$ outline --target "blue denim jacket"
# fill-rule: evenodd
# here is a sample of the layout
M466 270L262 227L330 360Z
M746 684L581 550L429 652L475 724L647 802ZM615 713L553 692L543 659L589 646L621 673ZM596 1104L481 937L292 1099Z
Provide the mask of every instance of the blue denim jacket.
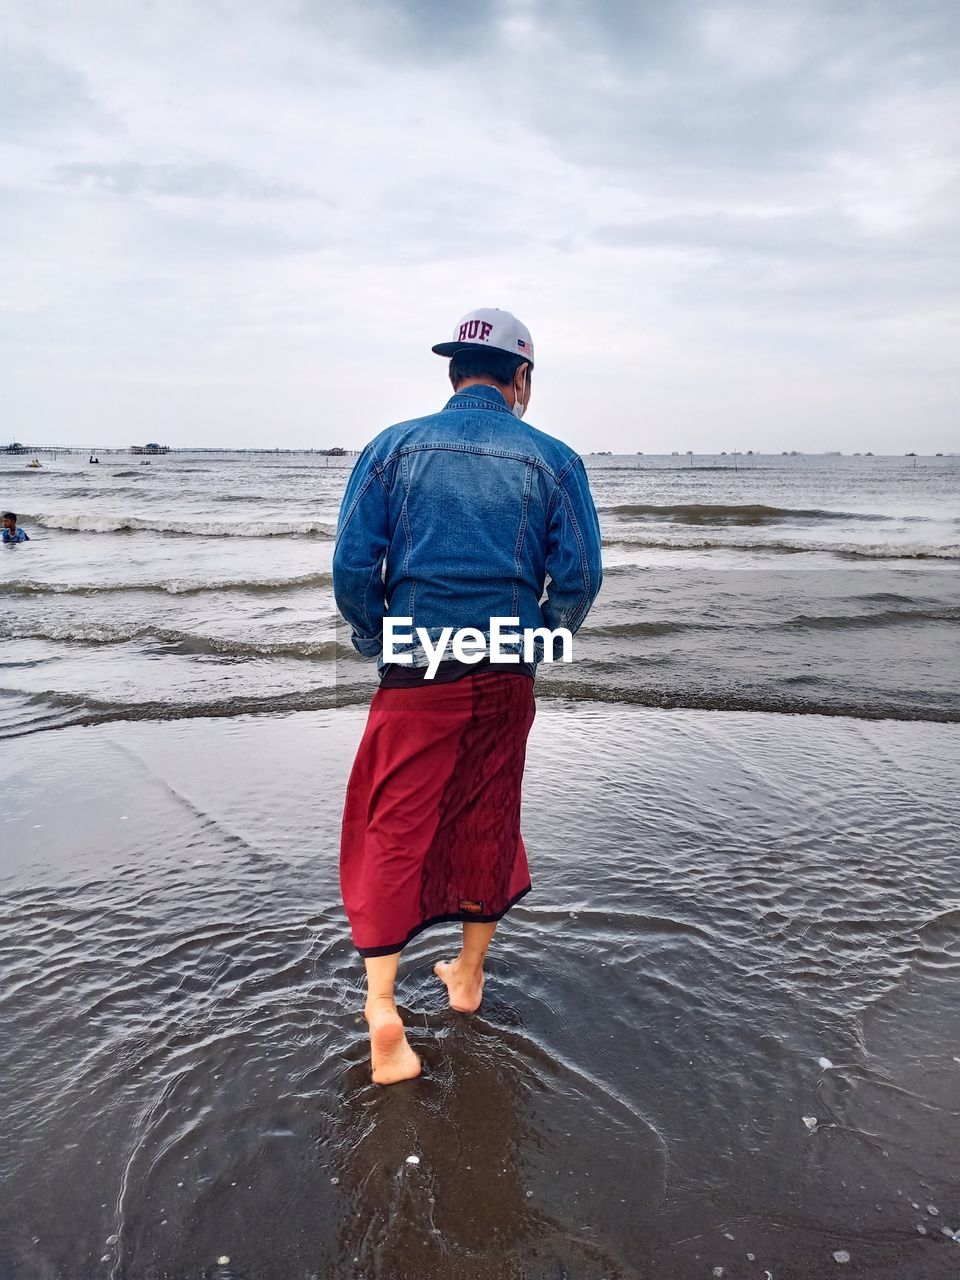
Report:
M475 627L489 638L490 617L518 617L520 629L563 626L576 633L602 585L601 542L598 520L582 460L566 445L515 417L498 389L477 384L453 396L441 412L387 428L363 450L348 481L340 512L333 562L333 584L337 606L352 628L352 644L361 655L381 657L383 616L410 617L436 641L444 627ZM423 647L411 645L414 665L427 665Z

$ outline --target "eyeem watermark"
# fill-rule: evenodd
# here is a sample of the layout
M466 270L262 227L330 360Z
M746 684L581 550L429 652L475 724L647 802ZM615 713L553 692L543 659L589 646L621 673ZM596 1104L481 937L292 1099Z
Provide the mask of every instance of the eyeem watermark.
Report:
M470 664L489 658L494 663L520 663L521 657L515 646L522 644L522 661L532 663L536 661L536 648L539 641L543 652L542 661L555 662L556 641L560 644L560 661L572 662L572 634L568 628L524 628L522 632L505 629L519 626L519 617L491 617L490 622L489 641L482 630L472 627L443 627L437 640L432 640L428 628L412 627L412 617L386 617L383 621L383 662L413 665L413 655L409 648L416 638L427 657L426 679L434 678L441 662L447 657ZM396 645L408 646L399 650Z

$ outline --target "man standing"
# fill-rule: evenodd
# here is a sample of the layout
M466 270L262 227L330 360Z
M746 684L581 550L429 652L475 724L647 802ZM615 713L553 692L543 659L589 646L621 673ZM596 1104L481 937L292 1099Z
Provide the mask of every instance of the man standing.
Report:
M473 628L489 643L493 619L515 619L515 629L579 629L600 588L602 572L599 523L582 461L568 446L521 421L530 398L534 353L530 331L508 312L483 308L462 318L451 340L431 348L448 359L454 395L440 412L388 428L367 445L350 476L340 512L333 564L334 594L360 654L378 659L381 678L349 781L344 810L340 860L341 885L354 943L365 961L373 1080L385 1085L420 1074L420 1061L408 1044L393 997L400 952L411 939L433 923L462 921L463 945L457 958L434 966L454 1009L470 1014L481 1005L484 959L499 920L532 886L519 824L526 739L534 717L533 677L543 649L499 661L442 660L430 679L424 640L434 646L452 631ZM384 620L401 619L420 641L408 643L404 662L383 662Z

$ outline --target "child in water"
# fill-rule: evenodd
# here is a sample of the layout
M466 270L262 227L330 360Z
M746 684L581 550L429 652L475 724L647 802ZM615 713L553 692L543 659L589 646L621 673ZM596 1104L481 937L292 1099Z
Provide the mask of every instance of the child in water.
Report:
M3 544L22 543L30 539L24 530L17 527L17 515L11 512L4 512L2 519L3 526L2 533L2 540Z

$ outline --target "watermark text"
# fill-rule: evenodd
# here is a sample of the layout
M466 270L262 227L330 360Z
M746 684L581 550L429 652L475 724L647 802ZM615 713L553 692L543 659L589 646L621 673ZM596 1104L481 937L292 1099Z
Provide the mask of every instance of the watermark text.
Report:
M560 647L560 662L572 662L572 634L568 628L525 628L521 631L507 629L519 627L519 617L494 617L490 619L489 640L482 630L472 627L443 627L435 640L425 627L412 628L412 617L385 617L383 623L383 662L413 665L413 655L409 647L417 640L427 658L426 679L433 679L442 661L451 658L471 665L487 658L496 663L535 663L538 643L542 648L542 661L549 662L559 660L554 656L557 643Z

